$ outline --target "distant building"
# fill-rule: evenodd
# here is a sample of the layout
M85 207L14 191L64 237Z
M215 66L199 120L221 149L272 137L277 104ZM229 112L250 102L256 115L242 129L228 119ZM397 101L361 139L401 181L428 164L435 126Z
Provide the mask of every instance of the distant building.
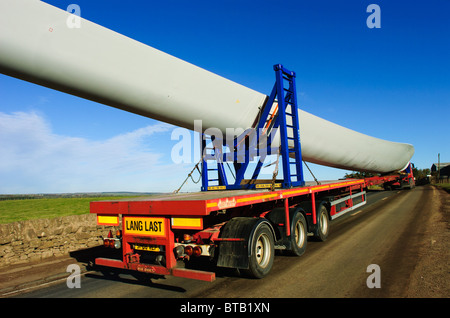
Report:
M440 166L440 177L442 183L442 179L447 179L448 182L450 175L450 162L446 162L448 163L440 163L440 165L438 163L434 163L431 167L431 172L437 176L438 166Z

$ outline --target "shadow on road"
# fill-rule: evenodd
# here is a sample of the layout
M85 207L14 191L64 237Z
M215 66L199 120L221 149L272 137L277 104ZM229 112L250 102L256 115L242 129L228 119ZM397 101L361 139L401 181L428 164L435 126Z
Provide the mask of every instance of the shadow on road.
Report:
M165 284L166 277L149 273L145 273L124 269L100 266L95 264L95 258L103 258L122 259L122 249L117 250L104 248L103 246L97 246L91 248L70 252L70 257L74 258L79 263L84 264L86 273L84 277L108 281L114 281L134 285L140 285L184 294L187 290L181 287ZM192 268L216 273L216 277L240 277L241 275L238 270L218 267L208 261L196 260L190 264L180 264L181 267Z

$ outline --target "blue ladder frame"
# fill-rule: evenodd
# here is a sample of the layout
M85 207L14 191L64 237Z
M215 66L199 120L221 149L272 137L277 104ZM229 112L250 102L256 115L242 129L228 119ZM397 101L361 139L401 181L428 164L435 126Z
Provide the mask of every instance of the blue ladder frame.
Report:
M225 140L216 140L202 133L202 191L219 190L253 189L258 187L255 181L258 177L266 156L280 151L283 170L283 182L279 186L286 188L304 186L301 146L299 132L299 125L295 73L285 68L280 64L274 65L276 81L253 133L242 138L234 141L233 164L235 171L235 180L234 184L229 184L225 173L224 164L228 158L224 150ZM273 149L268 137L267 148L262 151L258 148L260 141L260 132L269 124L273 123L273 127L268 127L273 135L278 129L280 133L280 149ZM249 182L242 183L250 162L256 156L260 157ZM269 113L274 103L278 103L277 112L273 114ZM208 138L214 146L208 148ZM244 161L240 160L239 155L244 155ZM217 172L213 177L210 172ZM209 165L207 161L213 161ZM213 164L213 169L209 166Z

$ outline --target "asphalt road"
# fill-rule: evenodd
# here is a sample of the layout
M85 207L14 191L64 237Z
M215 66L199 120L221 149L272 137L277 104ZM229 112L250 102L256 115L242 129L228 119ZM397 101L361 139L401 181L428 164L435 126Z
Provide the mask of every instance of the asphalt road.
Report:
M216 281L211 283L174 277L151 279L143 282L126 273L115 276L105 276L99 272L91 271L82 275L79 288L68 288L65 280L16 296L20 297L55 298L193 298L259 298L358 297L404 297L404 291L408 284L408 279L417 261L422 226L426 217L425 208L431 194L426 187L419 187L412 190L369 192L367 205L331 222L330 233L326 242L309 242L305 254L300 257L277 255L271 272L267 277L258 280L240 277L238 272L233 270L217 272ZM369 288L367 284L368 278L370 282L380 282L380 288ZM374 263L379 270L368 270Z

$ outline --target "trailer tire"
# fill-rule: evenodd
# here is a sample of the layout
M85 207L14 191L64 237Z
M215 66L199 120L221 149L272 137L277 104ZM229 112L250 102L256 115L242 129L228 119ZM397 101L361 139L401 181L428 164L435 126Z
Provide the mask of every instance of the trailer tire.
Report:
M306 249L307 243L307 224L306 220L304 216L300 211L297 211L292 215L291 226L290 244L291 248L288 252L292 255L299 256L303 255Z
M329 222L328 211L327 207L323 204L318 205L317 214L317 222L316 227L314 233L314 238L318 241L324 241L327 239L329 232Z
M262 278L267 275L270 271L272 267L274 259L274 240L273 233L269 226L266 222L258 223L253 233L249 242L250 253L249 258L249 268L243 271L245 274L251 277L256 278Z

